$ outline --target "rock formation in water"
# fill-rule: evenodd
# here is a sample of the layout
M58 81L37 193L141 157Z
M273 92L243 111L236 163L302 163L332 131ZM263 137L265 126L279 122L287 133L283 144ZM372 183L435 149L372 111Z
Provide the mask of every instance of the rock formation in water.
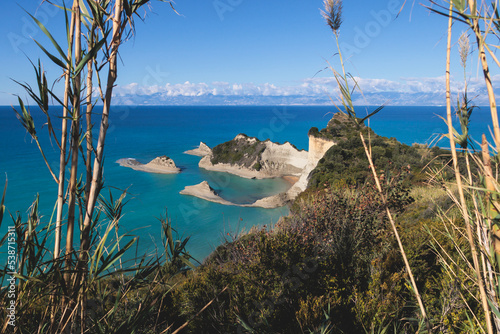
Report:
M194 149L183 152L186 154L192 155L199 156L203 157L207 155L212 154L212 149L207 145L203 142L200 142L200 143L199 147Z
M151 173L170 174L178 173L182 170L176 166L174 161L170 158L166 156L161 156L151 160L148 164L143 164L136 160L137 159L129 158L121 159L116 162L122 166L132 168L132 169Z
M209 184L207 181L204 181L199 184L191 186L186 186L180 193L180 194L193 196L209 201L226 205L236 205L221 198Z

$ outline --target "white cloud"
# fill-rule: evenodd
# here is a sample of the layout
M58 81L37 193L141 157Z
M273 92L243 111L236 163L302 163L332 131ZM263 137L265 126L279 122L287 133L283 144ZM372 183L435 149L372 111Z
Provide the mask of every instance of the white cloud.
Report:
M175 98L180 99L189 103L188 98L196 98L197 103L202 103L204 98L223 101L242 101L248 104L258 104L260 99L267 101L271 98L283 98L281 103L297 103L304 104L311 103L315 104L329 103L330 99L336 100L339 93L335 77L317 77L313 78L307 78L293 84L279 86L272 83L257 84L251 83L231 83L227 82L193 83L188 81L178 84L168 83L162 86L146 86L134 83L123 86L116 86L114 94L120 102L123 98L129 100L139 96L150 104L167 104ZM400 105L445 105L445 76L426 78L402 78L395 80L364 78L354 77L363 94L357 93L353 96L356 104L380 104L389 101L389 104ZM475 104L483 104L487 101L484 86L484 80L470 79L468 85L469 97L479 96L475 99ZM452 94L456 97L463 89L463 83L459 80L452 80L451 85ZM494 86L500 85L500 74L491 78ZM351 88L355 85L352 79L350 83Z

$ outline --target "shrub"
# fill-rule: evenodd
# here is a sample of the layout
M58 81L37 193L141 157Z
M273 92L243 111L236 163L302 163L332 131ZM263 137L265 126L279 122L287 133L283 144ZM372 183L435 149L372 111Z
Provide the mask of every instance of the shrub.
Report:
M338 143L330 148L325 154L311 174L308 187L315 189L321 189L339 184L358 185L363 185L372 173L358 132L352 131L347 128L342 133L343 137L339 139ZM403 169L407 169L407 181L412 183L421 182L426 178L421 172L427 165L435 166L447 161L446 156L449 152L438 148L416 147L402 144L394 140L372 134L371 146L372 158L375 166L381 169L381 175L386 177L391 173L398 173Z
M249 168L254 166L254 162L260 158L266 147L265 143L257 140L256 142L248 141L248 137L244 136L243 138L235 139L218 145L213 148L212 153L213 155L211 159L212 164L222 163L242 165Z

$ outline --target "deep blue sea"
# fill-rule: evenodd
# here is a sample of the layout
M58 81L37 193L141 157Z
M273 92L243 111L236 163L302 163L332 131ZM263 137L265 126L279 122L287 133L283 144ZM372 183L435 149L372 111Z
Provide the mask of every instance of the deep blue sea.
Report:
M222 173L205 171L198 168L199 157L182 154L187 150L197 147L201 140L212 147L220 143L230 140L240 133L282 143L288 141L300 149L308 149L308 130L312 127L324 128L335 111L335 107L299 106L256 107L252 106L211 106L207 107L169 106L115 106L112 110L105 150L105 187L102 194L107 196L111 189L116 199L125 188L128 192L124 215L120 224L120 233L128 233L139 237L138 256L154 251L155 247L162 248L161 235L161 225L158 218L167 212L178 234L183 237L191 236L187 249L197 259L201 261L227 237L243 230L248 230L254 225L271 225L288 212L287 208L267 209L226 206L178 194L185 186L197 184L205 180L225 198L240 203L252 202L259 198L278 193L287 189L288 185L283 179L260 180L250 180ZM0 185L2 189L4 175L8 176L8 188L5 202L8 212L13 214L18 210L26 219L28 209L38 192L40 196L40 209L44 222L49 221L57 196L57 187L50 175L35 144L16 118L11 107L0 107ZM429 143L438 134L446 131L446 125L436 115L445 116L445 107L387 107L371 119L370 126L380 135L396 138L405 143ZM146 173L119 166L116 161L122 158L133 158L145 163L162 154L171 157L182 170L181 174L165 175ZM56 173L58 169L58 156L54 142L48 139L44 116L35 108L31 108L44 150ZM475 111L471 123L471 132L477 140L484 131L489 137L488 126L491 121L486 107ZM0 235L4 234L11 221L7 214L0 230ZM358 115L366 114L364 107L358 109ZM440 146L449 146L449 142L443 141ZM61 112L56 108L55 115Z

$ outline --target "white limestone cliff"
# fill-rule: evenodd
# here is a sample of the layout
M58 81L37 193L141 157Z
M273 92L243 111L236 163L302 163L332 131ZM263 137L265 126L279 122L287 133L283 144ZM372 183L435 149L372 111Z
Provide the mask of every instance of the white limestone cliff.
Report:
M240 164L218 163L212 164L213 153L203 157L199 163L199 167L212 171L226 172L247 178L259 178L257 179L280 177L287 175L300 176L301 172L308 162L308 155L307 151L299 150L288 142L280 144L268 141L261 142L265 147L261 154L256 156L254 160L244 165ZM234 139L234 141L245 141L247 146L258 142L257 138L248 137L239 133ZM253 167L258 164L259 168Z

